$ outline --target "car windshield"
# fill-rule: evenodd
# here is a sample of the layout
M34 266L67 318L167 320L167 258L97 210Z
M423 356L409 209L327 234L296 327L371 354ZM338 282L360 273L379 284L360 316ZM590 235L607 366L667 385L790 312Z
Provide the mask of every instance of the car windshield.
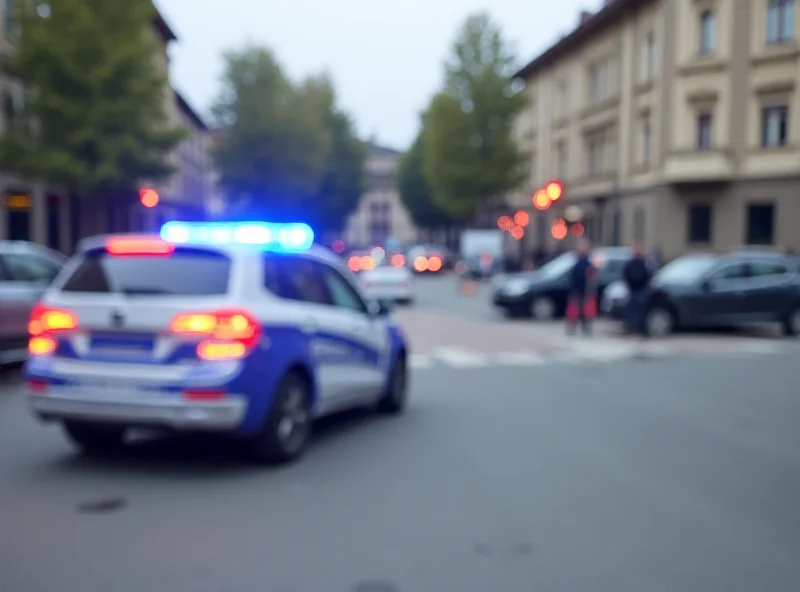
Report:
M715 257L702 255L704 256L688 256L680 258L668 264L657 274L656 279L661 282L675 284L690 284L696 282L706 273L712 268L716 261Z
M574 266L577 260L577 255L573 252L568 252L557 257L543 266L539 271L540 278L549 279L555 279L569 272Z

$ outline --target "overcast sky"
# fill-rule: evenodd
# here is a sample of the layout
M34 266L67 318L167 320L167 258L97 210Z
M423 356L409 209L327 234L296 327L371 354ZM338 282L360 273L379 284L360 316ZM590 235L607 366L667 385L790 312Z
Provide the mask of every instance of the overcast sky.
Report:
M274 50L289 75L295 79L324 70L331 72L340 96L340 102L356 120L359 131L364 137L375 136L380 143L403 149L412 142L418 123L418 115L441 82L443 62L458 26L469 13L487 9L503 28L507 38L515 44L521 62L526 62L575 26L581 9L597 10L603 0L495 0L490 4L469 0L396 0L391 2L368 0L160 0L156 3L179 38L172 51L172 81L202 115L206 113L218 90L223 51L243 46L248 42L263 44Z

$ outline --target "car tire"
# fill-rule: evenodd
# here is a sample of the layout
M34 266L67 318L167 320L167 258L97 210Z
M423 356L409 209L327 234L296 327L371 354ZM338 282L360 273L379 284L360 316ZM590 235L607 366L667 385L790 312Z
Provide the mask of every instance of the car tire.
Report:
M673 312L666 307L656 305L647 312L646 321L646 326L649 336L656 337L667 337L676 330L677 320Z
M407 402L408 384L408 373L407 360L405 354L399 354L393 365L386 391L378 403L378 411L385 414L396 415L400 414L404 411Z
M800 337L800 306L796 306L791 310L783 324L784 335L795 337Z
M556 315L556 305L552 298L544 297L535 297L530 304L530 316L537 321L548 321L554 319Z
M312 430L311 400L310 385L304 376L296 372L291 372L285 376L278 387L272 407L264 425L259 433L250 443L250 454L256 462L266 464L280 464L296 460L305 452Z
M62 424L68 438L82 451L87 454L94 455L112 454L119 451L124 445L127 428L123 426L109 425L67 421Z

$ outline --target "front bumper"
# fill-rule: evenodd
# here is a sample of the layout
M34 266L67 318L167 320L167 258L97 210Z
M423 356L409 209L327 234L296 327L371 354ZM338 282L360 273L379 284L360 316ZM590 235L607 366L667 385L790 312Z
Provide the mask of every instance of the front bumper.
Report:
M237 429L244 419L247 409L247 399L242 396L227 396L224 400L204 401L189 401L181 399L179 394L170 395L116 396L112 393L95 393L87 389L51 386L45 393L30 391L27 396L29 405L34 414L44 421L67 419L133 425L143 427L161 427L179 430L196 431L228 431Z

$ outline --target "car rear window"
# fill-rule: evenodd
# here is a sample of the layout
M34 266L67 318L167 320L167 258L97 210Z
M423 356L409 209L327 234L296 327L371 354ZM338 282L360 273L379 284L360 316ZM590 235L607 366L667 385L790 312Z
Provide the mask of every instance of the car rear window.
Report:
M227 292L230 273L231 261L227 256L216 252L188 249L178 249L168 257L137 256L114 257L102 251L88 253L60 289L64 292L100 293L123 293L129 295L176 295L199 296L221 295Z

